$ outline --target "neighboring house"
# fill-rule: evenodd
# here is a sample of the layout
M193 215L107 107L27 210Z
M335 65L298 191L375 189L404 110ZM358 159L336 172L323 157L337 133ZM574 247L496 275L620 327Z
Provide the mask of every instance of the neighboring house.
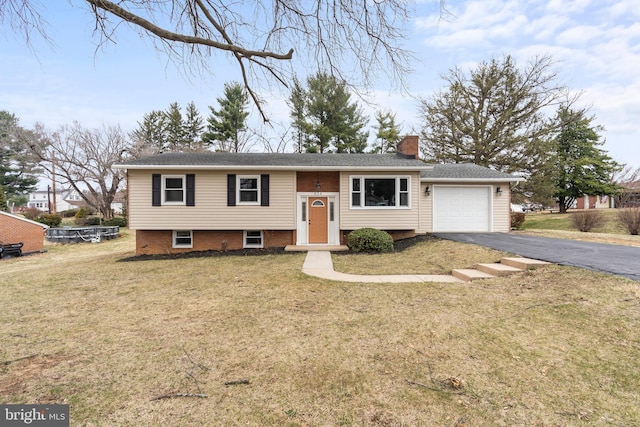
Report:
M627 208L632 207L640 207L640 180L635 180L637 181L632 181L621 183L624 189L616 198L617 207Z
M613 197L606 195L596 196L592 196L586 195L576 199L576 209L602 209L615 208L615 202Z
M174 253L187 251L228 250L246 248L283 247L290 245L343 245L350 231L365 227L386 230L396 239L437 231L509 232L510 228L510 186L524 179L473 165L431 165L418 160L418 136L409 136L398 143L398 154L222 153L165 153L113 166L127 171L127 211L129 228L136 231L136 254Z
M0 244L23 243L22 252L26 254L32 252L43 252L44 236L45 231L49 226L1 211L0 212Z
M85 205L85 204L80 195L75 190L69 189L56 192L55 199L55 208L56 212L63 212L69 210L76 209ZM29 194L27 206L29 208L35 208L43 212L53 212L53 193L47 190L39 190Z

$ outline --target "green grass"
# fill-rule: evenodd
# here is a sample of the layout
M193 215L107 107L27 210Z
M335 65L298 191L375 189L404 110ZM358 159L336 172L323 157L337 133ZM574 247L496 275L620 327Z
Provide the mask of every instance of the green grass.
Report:
M569 267L551 266L530 272L473 283L354 284L321 280L301 273L304 254L217 257L121 262L133 254L133 235L99 244L55 246L46 254L1 261L0 290L0 400L4 403L70 403L73 426L190 426L194 425L293 426L325 425L364 426L537 425L543 426L639 425L640 403L640 290L637 282ZM450 247L419 248L402 252L410 265L429 264L434 253L445 248L450 258L474 257L476 246L455 243ZM208 397L153 398L176 393L203 393ZM248 384L224 385L244 379Z
M635 246L640 246L640 236L635 236L629 235L623 227L618 224L617 219L618 210L614 209L603 209L599 211L606 218L606 222L605 226L589 232L579 232L573 227L571 218L575 211L571 211L565 214L552 214L544 212L527 213L525 222L519 232L547 237L570 239Z
M571 218L575 211L570 211L565 214L540 212L530 213L526 214L526 218L522 228L524 230L553 230L576 231L572 224ZM626 234L624 230L617 222L617 210L613 209L605 209L597 211L606 217L606 226L594 231L605 233L616 234Z

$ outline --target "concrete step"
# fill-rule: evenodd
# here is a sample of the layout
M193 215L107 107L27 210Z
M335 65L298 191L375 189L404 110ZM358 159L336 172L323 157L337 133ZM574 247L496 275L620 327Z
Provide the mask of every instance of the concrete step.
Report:
M478 270L495 276L505 276L514 273L523 271L523 269L514 267L508 265L495 263L489 263L485 264L478 264L476 267Z
M509 266L526 270L544 266L550 264L550 263L543 261L521 257L506 257L501 259L501 263Z
M333 252L338 251L347 251L349 250L348 246L344 245L288 245L283 249L287 252L298 252L321 251Z
M483 279L496 277L494 275L480 271L476 269L452 269L452 275L457 278L463 280L468 281L472 281L478 279Z

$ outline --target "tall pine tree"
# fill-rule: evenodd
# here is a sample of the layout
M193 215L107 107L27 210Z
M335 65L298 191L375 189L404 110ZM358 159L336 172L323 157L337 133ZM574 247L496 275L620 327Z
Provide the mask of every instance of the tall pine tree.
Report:
M291 114L294 121L293 125L301 134L305 151L322 153L332 151L346 153L361 153L365 151L368 132L362 131L369 120L363 113L359 105L355 102L351 103L350 96L346 84L337 81L335 77L319 72L314 76L310 76L307 80L307 89L302 89L299 85L295 85L288 101L292 109Z
M400 140L400 127L395 123L396 115L391 113L390 111L376 111L375 118L378 124L373 128L377 129L376 137L376 141L374 146L372 152L377 153L391 153L396 151L396 145Z
M202 139L204 143L214 147L218 151L238 152L242 151L246 142L242 138L243 134L246 130L246 120L249 113L247 110L248 102L248 96L243 86L236 82L224 84L224 97L216 99L221 107L217 110L210 106L210 115L207 120L207 131L203 134Z
M137 157L164 152L169 150L169 143L166 125L166 113L157 109L143 115L143 120L138 123L138 128L131 132L130 136L133 141L134 145L130 150L133 157Z
M582 111L575 111L562 107L558 110L557 117L559 125L559 131L554 141L555 150L552 162L553 166L553 175L555 191L554 196L558 201L560 212L564 213L572 206L576 199L585 195L614 195L620 189L613 181L613 174L620 170L621 166L610 157L600 147L603 143L600 139L600 133L604 128L593 125L594 117L586 117Z
M204 122L198 110L193 102L187 104L183 126L185 148L191 151L201 151L203 147L201 136L205 127Z
M165 128L168 145L168 151L177 152L182 151L186 144L185 132L182 114L180 110L180 105L176 102L172 102L169 107L168 110L164 112L165 120Z
M38 181L35 176L39 171L37 164L37 160L30 156L28 148L31 140L35 137L32 132L20 127L18 118L13 114L7 111L0 110L0 186L4 187L5 194L7 201L14 201L34 190Z
M306 104L306 93L304 89L297 78L294 78L293 85L290 96L288 100L288 104L290 108L290 116L292 120L292 126L294 130L294 138L293 136L295 151L299 153L304 152L306 132L305 131L305 116L306 112L305 108Z

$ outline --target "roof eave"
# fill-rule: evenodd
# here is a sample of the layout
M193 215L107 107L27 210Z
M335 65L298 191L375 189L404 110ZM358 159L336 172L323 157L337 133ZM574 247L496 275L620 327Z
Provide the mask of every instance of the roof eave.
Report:
M369 166L293 166L289 165L281 166L257 165L133 165L115 164L111 167L115 169L132 170L147 170L151 169L170 170L183 170L187 169L192 170L277 170L302 171L306 170L315 171L321 170L330 171L359 171L382 170L395 171L399 170L408 171L417 171L430 170L434 167L430 165L420 166L377 166L373 165Z
M421 177L420 182L433 182L450 183L473 182L484 182L482 183L491 182L523 182L527 179L520 177L496 178L435 178Z

